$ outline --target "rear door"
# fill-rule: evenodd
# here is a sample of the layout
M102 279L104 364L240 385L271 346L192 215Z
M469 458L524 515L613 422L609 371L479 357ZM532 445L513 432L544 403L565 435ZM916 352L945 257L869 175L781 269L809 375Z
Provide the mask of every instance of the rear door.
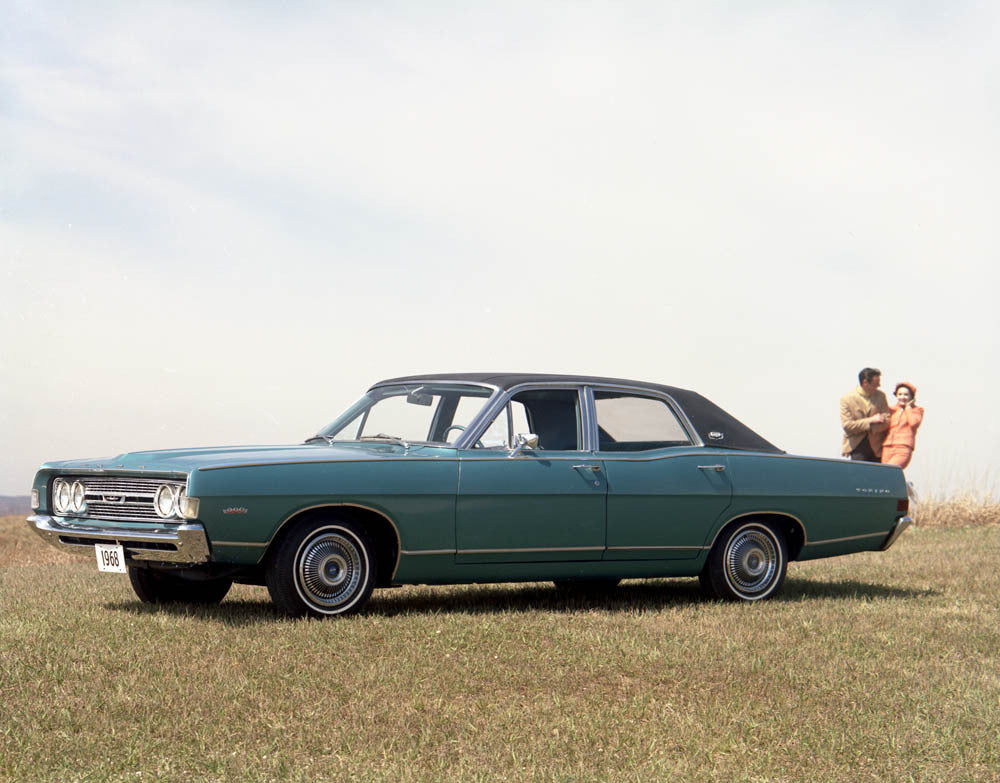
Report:
M726 453L697 445L667 399L630 390L593 388L593 395L597 434L597 456L602 462L608 481L607 514L607 551L604 559L686 559L696 557L703 549L706 532L731 503L732 486L727 474L728 460Z

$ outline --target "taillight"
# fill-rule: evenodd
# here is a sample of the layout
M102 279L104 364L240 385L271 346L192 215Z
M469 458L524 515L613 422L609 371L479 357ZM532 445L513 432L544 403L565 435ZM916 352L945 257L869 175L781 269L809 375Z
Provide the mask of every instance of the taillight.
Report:
M904 514L908 512L909 504L909 497L903 499L897 500L897 512Z

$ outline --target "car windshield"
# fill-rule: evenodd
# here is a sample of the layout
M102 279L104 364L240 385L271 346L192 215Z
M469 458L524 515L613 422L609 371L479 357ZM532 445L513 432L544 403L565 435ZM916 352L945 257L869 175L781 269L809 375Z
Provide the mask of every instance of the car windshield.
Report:
M482 409L494 392L491 388L471 384L453 383L416 383L381 386L371 389L342 415L318 433L316 438L332 442L379 440L407 445L413 443L454 444L465 429Z

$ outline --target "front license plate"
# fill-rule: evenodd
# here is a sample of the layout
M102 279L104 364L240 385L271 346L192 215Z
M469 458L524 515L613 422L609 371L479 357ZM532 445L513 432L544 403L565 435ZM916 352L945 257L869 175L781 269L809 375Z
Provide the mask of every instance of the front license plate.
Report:
M122 545L95 544L96 557L99 571L105 572L126 573L124 551Z

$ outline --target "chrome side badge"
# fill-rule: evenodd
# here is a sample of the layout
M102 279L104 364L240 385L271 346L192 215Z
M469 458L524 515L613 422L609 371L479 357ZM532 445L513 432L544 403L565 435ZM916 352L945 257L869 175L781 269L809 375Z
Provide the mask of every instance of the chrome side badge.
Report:
M222 510L222 514L244 514L248 513L248 509L244 507L228 507Z
M707 434L710 440L722 440L724 437L724 433L717 431L711 431Z

